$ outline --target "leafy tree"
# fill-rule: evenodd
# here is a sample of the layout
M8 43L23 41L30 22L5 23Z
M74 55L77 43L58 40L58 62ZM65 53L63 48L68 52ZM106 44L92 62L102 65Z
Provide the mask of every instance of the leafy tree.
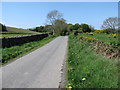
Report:
M63 19L59 20L56 20L55 23L55 27L54 25L55 31L55 33L59 35L66 35L67 29L67 24L65 20Z
M40 32L44 32L44 26L40 26L38 31Z
M70 31L77 30L82 26L77 23L75 25L69 24L70 25L69 29Z
M77 23L73 26L74 31L75 30L78 30L81 26Z
M70 24L67 24L67 31L68 35L72 30L72 26L74 25Z
M91 30L89 26L90 25L85 24L81 24L81 29L82 27L83 32L91 32Z
M45 25L44 27L44 31L47 32L53 32L53 28L52 25Z
M44 26L39 26L41 27L36 27L32 29L30 29L28 30L39 32L44 32Z

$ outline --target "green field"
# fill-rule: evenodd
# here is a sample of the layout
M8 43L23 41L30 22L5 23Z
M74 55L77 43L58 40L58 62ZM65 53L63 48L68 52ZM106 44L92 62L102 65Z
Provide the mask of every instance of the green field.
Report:
M118 64L117 60L113 59L111 59L104 57L103 56L98 54L91 48L92 46L91 44L86 41L82 41L80 40L80 36L88 37L91 38L95 37L95 39L97 38L99 40L107 41L107 40L103 38L108 36L106 35L107 36L101 34L93 36L91 35L89 35L81 34L77 36L71 35L69 37L69 43L68 52L67 69L67 76L68 80L66 87L70 86L74 88L118 88ZM117 41L113 38L112 38L114 42L114 40Z
M27 29L16 28L14 27L8 27L7 25L6 29L7 27L7 32L5 33L29 33L36 34L40 34L37 32L31 31Z
M49 36L41 40L28 43L22 44L24 45L9 47L11 48L4 48L0 49L2 52L0 52L0 56L3 56L1 57L0 58L1 61L2 59L2 64L4 64L12 60L20 57L24 55L25 54L29 53L34 50L46 44L51 41L55 38L57 37L52 35L50 36Z
M28 35L33 35L33 34L41 34L38 32L31 31L27 29L21 29L22 28L8 27L8 26L6 28L7 28L7 31L5 31L4 33L10 33L10 34L0 34L0 37L17 37L17 36L28 36ZM19 34L14 34L14 33L19 33ZM13 34L12 33L13 33Z

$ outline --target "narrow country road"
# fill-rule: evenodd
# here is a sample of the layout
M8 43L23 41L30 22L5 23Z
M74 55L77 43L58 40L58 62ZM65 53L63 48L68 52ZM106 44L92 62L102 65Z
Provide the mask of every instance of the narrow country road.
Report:
M9 64L2 67L2 88L58 88L59 84L59 83L61 80L61 73L62 65L64 62L67 50L67 45L68 37L66 36L61 36L59 37L58 37L49 43L42 47L24 56Z

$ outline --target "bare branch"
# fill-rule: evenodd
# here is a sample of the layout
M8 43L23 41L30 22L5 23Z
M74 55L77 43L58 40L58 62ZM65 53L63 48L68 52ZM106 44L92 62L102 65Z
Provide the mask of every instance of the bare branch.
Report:
M109 18L104 21L102 26L101 27L101 28L106 30L107 29L113 29L113 30L117 29L118 25L118 18L116 17L111 17Z

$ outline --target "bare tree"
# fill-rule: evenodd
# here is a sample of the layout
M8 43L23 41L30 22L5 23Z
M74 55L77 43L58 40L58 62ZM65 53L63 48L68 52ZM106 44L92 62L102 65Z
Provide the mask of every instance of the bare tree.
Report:
M63 16L62 13L58 12L60 11L54 10L52 11L50 11L47 15L48 22L52 25L53 29L53 35L55 32L55 27L54 29L55 25L55 21L57 20L61 20Z
M102 26L100 27L105 30L107 29L111 29L116 30L118 27L118 18L116 17L111 17L109 18L104 21Z

